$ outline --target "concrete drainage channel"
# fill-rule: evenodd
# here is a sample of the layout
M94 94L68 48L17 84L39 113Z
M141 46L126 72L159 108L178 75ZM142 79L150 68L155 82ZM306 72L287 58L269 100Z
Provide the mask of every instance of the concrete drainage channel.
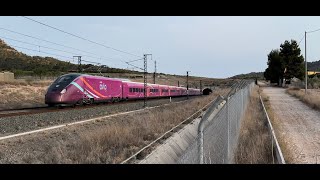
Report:
M137 163L144 164L171 164L176 163L179 159L179 158L192 143L197 137L198 133L198 128L201 120L201 116L200 116L185 126L172 136L169 138L160 146L154 151L145 158L139 162ZM216 114L225 103L226 101L223 100L221 96L220 96L211 104L214 104L210 107L215 107L212 113L213 117ZM203 112L202 115L203 116L205 112Z
M220 96L205 106L202 110L198 111L199 115L193 118L190 117L164 134L156 140L140 150L129 158L122 162L122 164L128 163L155 164L196 164L215 163L222 164L234 162L234 151L237 145L242 117L246 108L254 84L252 81L244 80L234 85L228 95L224 98Z
M212 105L219 107L223 106L222 98L220 95L201 109L193 114L189 117L180 123L146 146L133 155L122 162L121 164L144 163L149 163L153 164L158 163L174 163L181 153L187 148L189 144L194 138L197 134L197 128L201 118L204 114L209 106ZM161 144L160 147L156 145ZM153 152L149 154L150 150Z

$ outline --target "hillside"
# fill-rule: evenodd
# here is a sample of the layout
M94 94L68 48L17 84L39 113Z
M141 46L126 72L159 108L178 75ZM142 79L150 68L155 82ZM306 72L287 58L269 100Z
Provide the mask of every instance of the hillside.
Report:
M6 44L3 40L0 39L0 71L8 70L14 72L16 76L23 75L27 75L50 76L54 76L68 72L73 72L77 71L78 67L77 65L69 62L61 61L57 59L50 57L30 56L20 52ZM101 67L89 64L82 65L83 72L87 73L92 72L98 72L98 69L101 69L101 72L108 73L139 73L136 71L127 70L123 69L113 68L106 66Z
M264 75L263 72L251 72L251 73L235 75L235 76L230 77L230 79L253 79L257 78L260 79L264 79ZM308 62L307 64L309 72L310 71L320 71L320 60L317 61L312 62Z
M317 61L312 62L308 62L307 64L308 70L311 71L320 71L320 60Z
M230 79L257 79L255 78L260 79L264 79L264 73L262 72L250 72L252 73L242 74L241 74L230 77Z
M263 79L264 77L263 72L251 72L251 73L235 75L235 76L230 77L230 79L256 79L254 78ZM307 63L308 71L320 71L320 60L312 62L309 62Z
M30 56L26 54L19 52L15 49L6 44L5 42L0 39L0 71L11 71L15 73L15 77L36 76L40 77L47 76L56 77L56 76L70 72L74 72L78 70L78 65L69 62L61 61L57 59L50 57ZM123 69L113 68L106 66L97 66L90 64L82 64L83 73L85 73L97 75L101 75L101 73L105 76L113 78L121 78L139 82L143 82L143 72L134 71ZM200 87L200 79L202 82L202 86L206 87L211 86L229 86L233 83L233 79L222 79L199 77L193 76L189 76L189 87L198 88ZM160 84L178 85L186 87L186 75L172 75L168 74L158 73L157 75L156 82ZM153 73L148 73L147 82L149 83L153 83Z

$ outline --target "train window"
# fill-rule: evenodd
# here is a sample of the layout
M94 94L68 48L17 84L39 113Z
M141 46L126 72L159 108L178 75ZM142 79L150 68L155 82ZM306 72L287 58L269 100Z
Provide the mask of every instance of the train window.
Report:
M132 88L129 88L129 92L133 93L132 92Z

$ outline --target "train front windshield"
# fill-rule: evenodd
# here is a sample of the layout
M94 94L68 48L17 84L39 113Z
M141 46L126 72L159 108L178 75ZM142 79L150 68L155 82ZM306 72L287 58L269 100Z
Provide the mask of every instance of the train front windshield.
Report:
M65 75L58 78L54 81L52 85L48 88L48 92L50 92L61 91L75 79L79 76L81 75L75 74L73 75Z

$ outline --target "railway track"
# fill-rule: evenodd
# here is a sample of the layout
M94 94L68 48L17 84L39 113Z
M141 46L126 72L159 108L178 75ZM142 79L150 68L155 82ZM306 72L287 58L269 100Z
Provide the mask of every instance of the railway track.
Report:
M59 108L55 107L46 107L28 108L5 111L4 110L0 111L0 137L9 136L21 133L23 134L30 131L34 131L36 132L41 129L49 128L49 129L55 126L59 127L65 125L77 124L81 122L85 122L89 119L93 119L101 117L113 116L131 111L132 112L137 110L142 111L143 100L136 100L134 101L129 101L114 103L100 104L96 104L84 106L78 106L74 108L70 107ZM150 99L149 104L150 108L162 106L166 104L170 104L169 99L160 98L156 99ZM186 97L176 97L172 99L172 103L177 103L187 101ZM226 89L221 92L222 96L226 95L231 89ZM202 96L190 96L189 99L194 99Z
M16 132L7 130L4 134L0 135L0 140L3 145L7 143L11 147L0 146L5 149L6 147L9 151L4 152L5 156L10 157L8 160L16 158L20 156L15 153L11 154L16 150L20 153L19 148L24 152L29 151L28 146L28 142L34 148L35 144L31 144L34 142L38 142L39 147L43 147L42 143L41 138L38 140L39 134L41 132L45 134L49 133L53 133L49 138L56 137L55 132L59 129L65 130L65 132L70 131L75 128L71 126L81 124L87 124L81 128L87 128L87 125L100 127L100 124L95 125L96 121L101 124L100 119L109 118L111 117L118 118L117 116L120 116L132 113L142 112L145 110L141 108L141 109L132 110L119 112L115 113L111 112L107 115L100 115L89 118L82 118L81 120L69 121L60 122L55 124L48 124L45 126L39 127L35 126L28 129L22 129ZM42 117L43 116L49 117L53 116L56 118L60 118L56 114L60 113L47 114L43 113L45 114L33 115L31 116L32 118L28 118L28 116L18 117L14 117L13 119L17 119L20 120L16 122L17 127L24 123L28 123L29 125L33 125L33 121L34 116L38 116L34 121L37 122L42 119L42 120L47 121L47 119ZM198 117L200 112L206 109L202 109L198 111L192 115L186 120L179 124L186 124L194 118ZM164 103L161 101L161 104L155 106L150 102L151 107L146 109L151 109L159 107L163 107L169 104L169 100ZM13 124L12 118L13 117L3 118L3 120L8 119L6 124L1 125L0 128L5 127L8 125ZM156 146L157 143L153 143L150 147L146 147L142 154L143 154ZM172 103L181 103L185 104L187 102L186 99L178 98L174 98L180 100ZM160 136L165 139L172 133L176 130L169 130L170 132ZM130 102L117 103L109 104L109 106L115 106L119 104L128 103L134 103L138 101L132 101ZM95 105L97 106L77 107L76 109L88 108L95 107L103 107L103 105ZM224 96L229 93L230 89L229 88L220 94ZM18 145L12 145L13 142L22 143ZM73 108L57 109L63 111L67 109L75 109ZM193 96L195 97L190 97L190 99L194 99L199 96ZM62 116L63 119L68 119L68 117ZM36 154L33 150L31 154ZM21 110L30 110L29 108ZM72 112L64 112L68 114ZM160 100L167 100L163 99L158 99ZM18 139L24 139L21 141ZM138 151L138 157L140 154ZM1 117L0 120L1 123ZM158 140L155 141L158 142Z
M35 114L52 112L59 111L64 111L82 109L86 109L104 106L116 106L122 104L130 104L144 101L143 100L138 99L140 100L135 100L116 102L117 103L108 102L104 103L94 104L79 106L71 107L73 106L53 107L43 106L37 107L33 107L17 109L4 110L0 110L0 118L7 117L18 116ZM185 97L187 96L180 96L178 97L172 97L173 101L174 100ZM164 99L166 98L155 98L153 99L149 99L149 101L154 100L159 100ZM189 96L190 99L198 97L196 96Z
M9 134L11 135L0 136L0 141L16 137L28 135L37 133L51 130L61 128L68 126L72 126L73 125L87 123L93 121L99 120L104 118L108 118L112 117L117 116L138 112L148 109L150 110L151 109L158 108L162 106L166 106L170 104L172 104L170 103L166 103L168 104L162 104L155 106L148 107L145 109L141 108L141 109L134 110L112 114L107 115L84 120L67 123L58 124L56 125L43 128L39 129L34 129L34 130L17 133ZM182 99L174 102L171 103L183 103L185 101L187 101L187 99ZM189 99L193 99L198 97L200 96L192 96L194 97L189 97ZM135 103L133 102L127 102L130 103ZM177 96L176 99L178 98ZM137 100L140 101L142 100ZM115 105L117 104L112 104ZM40 107L43 108L45 107Z

